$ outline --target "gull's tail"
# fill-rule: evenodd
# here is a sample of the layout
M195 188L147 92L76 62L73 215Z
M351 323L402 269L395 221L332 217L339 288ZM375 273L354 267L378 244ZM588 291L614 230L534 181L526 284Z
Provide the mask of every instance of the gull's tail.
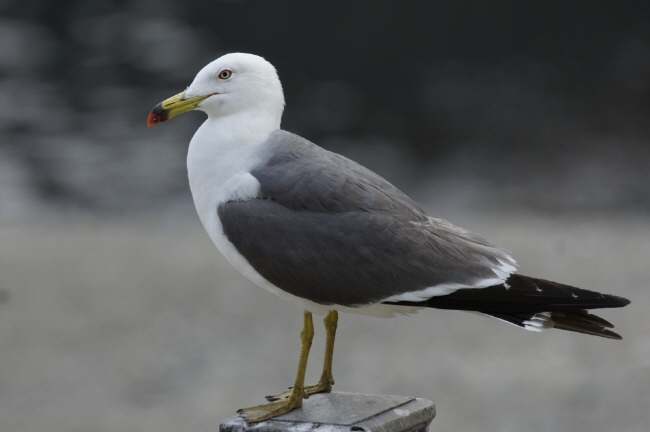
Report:
M599 293L549 281L513 274L503 284L482 288L464 288L443 296L435 296L422 302L400 302L396 304L404 305L479 312L532 331L540 331L546 328L555 328L614 339L623 339L619 335L607 329L614 327L609 322L595 315L588 313L587 309L624 307L631 302L624 298L613 295Z
M546 328L555 328L614 339L623 339L620 335L608 329L614 327L611 323L595 315L588 313L586 310L579 309L571 311L531 313L522 314L487 313L485 314L532 331L540 331Z

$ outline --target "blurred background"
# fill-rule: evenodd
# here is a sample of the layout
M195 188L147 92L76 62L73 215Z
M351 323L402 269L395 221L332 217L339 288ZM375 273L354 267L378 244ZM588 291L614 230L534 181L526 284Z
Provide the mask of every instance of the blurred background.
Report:
M210 243L196 217L186 179L185 154L192 134L205 117L195 112L154 128L144 126L152 106L187 87L201 67L224 53L239 51L262 55L277 67L288 100L282 127L366 165L403 189L435 216L480 233L513 252L523 273L624 296L634 301L627 309L602 312L625 338L621 343L557 331L532 334L499 322L459 312L431 311L390 320L342 315L335 365L337 390L410 395L434 400L439 413L430 430L451 431L589 430L646 431L650 420L650 319L642 306L649 303L650 215L650 8L649 2L530 1L344 2L338 1L0 0L0 431L211 431L240 407L263 402L262 396L280 391L293 381L301 318L299 309L255 288L227 265ZM322 336L318 333L310 369L313 380L319 374Z

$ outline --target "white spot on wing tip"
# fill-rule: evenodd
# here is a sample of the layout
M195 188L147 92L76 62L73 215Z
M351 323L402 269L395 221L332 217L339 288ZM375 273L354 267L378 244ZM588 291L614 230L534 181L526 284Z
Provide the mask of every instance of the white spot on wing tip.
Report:
M540 332L545 329L552 328L554 323L553 324L551 313L549 312L543 312L534 315L531 319L524 321L524 329L536 332Z

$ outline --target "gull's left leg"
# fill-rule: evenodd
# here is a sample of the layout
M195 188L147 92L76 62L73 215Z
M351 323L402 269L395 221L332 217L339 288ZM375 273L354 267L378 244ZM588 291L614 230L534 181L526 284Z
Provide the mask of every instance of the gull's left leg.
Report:
M309 311L304 311L304 320L303 329L301 333L301 348L298 368L294 384L287 398L265 404L241 409L236 411L241 415L250 423L260 422L283 414L302 406L302 402L303 398L307 397L304 387L304 381L308 357L312 342L314 333L312 315Z
M323 320L326 332L326 338L325 353L322 374L317 384L313 385L305 386L305 393L308 395L319 393L326 393L331 392L334 381L332 369L334 344L338 320L338 312L335 310L331 310L326 315ZM282 393L275 395L265 397L270 401L275 401L291 397L292 388Z
M338 312L335 310L330 310L323 320L326 331L326 342L323 368L321 376L317 384L308 386L305 387L305 392L309 395L317 393L327 393L331 392L334 381L332 370L334 345L338 319Z

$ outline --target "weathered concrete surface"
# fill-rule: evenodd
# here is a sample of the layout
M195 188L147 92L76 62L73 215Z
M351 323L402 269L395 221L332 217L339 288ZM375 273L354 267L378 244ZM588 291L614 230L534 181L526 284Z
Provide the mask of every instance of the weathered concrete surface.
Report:
M285 390L293 381L297 361L302 311L247 282L221 258L193 216L175 222L57 219L47 214L47 221L25 221L0 225L0 355L0 432L215 431L236 409L265 402L263 396ZM406 394L433 400L439 413L431 428L440 431L646 431L650 422L650 270L650 221L638 219L604 218L547 219L520 214L443 214L431 212L488 237L510 250L521 264L522 273L625 296L633 301L626 309L600 311L626 339L615 341L554 330L535 334L495 320L462 312L433 310L390 320L343 314L340 319L334 363L335 390L379 394ZM312 384L320 374L324 337L318 322L306 380Z
M432 402L424 399L400 396L372 395L353 393L334 392L327 394L317 394L304 401L302 407L270 420L249 425L239 416L232 417L220 425L220 432L305 432L313 430L324 432L426 432L429 425L435 416L435 408Z

